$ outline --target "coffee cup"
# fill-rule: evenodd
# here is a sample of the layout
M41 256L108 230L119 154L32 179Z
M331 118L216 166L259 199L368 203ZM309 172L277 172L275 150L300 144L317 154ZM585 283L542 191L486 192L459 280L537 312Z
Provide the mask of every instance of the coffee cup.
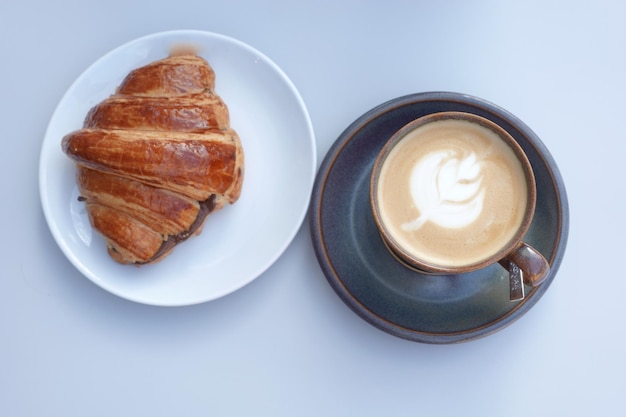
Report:
M511 300L524 298L524 284L537 287L548 276L550 266L542 255L522 240L531 224L535 208L537 192L532 166L520 145L507 131L490 120L474 114L459 112L440 112L421 117L405 125L387 141L375 161L370 180L370 202L374 219L381 237L390 253L406 266L426 274L461 274L479 270L498 263L509 271Z

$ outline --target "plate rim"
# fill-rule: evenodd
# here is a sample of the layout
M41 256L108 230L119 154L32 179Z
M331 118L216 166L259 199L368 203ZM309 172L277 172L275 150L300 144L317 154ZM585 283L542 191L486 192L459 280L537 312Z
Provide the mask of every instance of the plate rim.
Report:
M217 32L189 29L180 29L155 32L131 39L109 50L86 67L65 90L56 105L46 127L41 144L38 165L39 198L45 221L55 242L69 262L85 277L102 289L121 298L141 304L165 307L178 307L194 305L216 300L241 289L265 273L284 253L291 244L302 227L307 215L311 196L310 191L314 183L317 170L317 147L314 126L304 99L291 79L271 58L256 48L236 38ZM308 172L302 171L302 176L306 181L306 191L302 196L304 200L288 232L284 237L282 244L277 246L275 251L248 276L229 288L187 300L169 301L162 299L156 300L128 293L105 282L85 265L73 252L71 247L63 236L59 225L55 218L46 187L47 161L46 145L49 140L50 132L66 101L79 83L101 64L122 51L145 44L147 48L150 42L173 40L178 37L190 37L189 42L201 47L210 41L233 45L260 59L276 75L276 79L287 88L291 100L297 104L298 113L304 128L302 132L302 144L306 144ZM105 252L102 256L108 256Z
M508 111L486 100L471 95L447 91L429 91L409 94L391 99L368 110L352 122L338 137L328 150L320 166L313 189L309 212L309 226L315 254L327 281L342 301L355 313L371 325L394 336L416 342L432 344L446 344L467 342L487 336L501 330L516 321L537 303L550 286L561 264L567 244L569 229L569 207L566 189L558 167L552 156L541 140L524 122ZM462 331L436 333L431 331L421 331L407 328L379 315L354 296L338 274L329 258L325 245L321 220L321 210L323 206L323 199L329 176L336 161L350 142L369 123L384 116L388 113L408 105L423 104L430 102L456 102L472 106L492 113L496 116L505 120L529 139L528 145L534 147L547 166L551 181L555 185L559 217L559 224L554 254L550 260L551 266L550 276L541 286L531 289L525 300L503 315L483 325Z

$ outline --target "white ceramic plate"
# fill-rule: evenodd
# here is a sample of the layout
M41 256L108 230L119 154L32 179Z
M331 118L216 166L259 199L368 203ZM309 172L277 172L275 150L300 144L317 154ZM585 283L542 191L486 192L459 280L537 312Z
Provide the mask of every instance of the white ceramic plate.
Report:
M195 31L175 31L155 34L132 41L108 53L92 65L76 80L63 97L53 115L45 135L40 156L40 193L44 214L54 238L71 263L88 278L104 289L129 300L152 305L171 306L190 305L208 301L228 294L249 283L261 274L285 251L303 222L309 202L316 166L316 154L313 128L304 103L295 87L278 66L260 52L241 42L219 34ZM216 74L216 91L229 106L232 126L240 135L245 153L245 176L241 197L237 203L213 214L208 217L201 235L190 239L175 248L172 254L159 263L140 267L119 265L108 256L103 238L90 227L83 204L77 201L78 191L75 182L75 165L61 150L61 140L64 135L81 127L87 110L111 94L129 71L152 61L166 57L171 49L180 45L196 47L199 55L208 60Z

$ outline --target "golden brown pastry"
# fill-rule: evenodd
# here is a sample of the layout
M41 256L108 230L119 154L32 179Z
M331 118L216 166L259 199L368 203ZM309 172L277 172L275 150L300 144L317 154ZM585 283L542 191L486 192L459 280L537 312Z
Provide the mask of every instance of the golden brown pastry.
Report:
M175 245L200 232L208 214L236 201L240 195L244 171L242 147L238 135L230 126L227 106L214 91L215 75L207 61L195 55L176 55L131 71L113 95L92 108L87 114L83 128L66 135L62 141L63 151L77 163L77 183L92 226L104 236L110 256L119 263L140 265L157 261L171 252Z

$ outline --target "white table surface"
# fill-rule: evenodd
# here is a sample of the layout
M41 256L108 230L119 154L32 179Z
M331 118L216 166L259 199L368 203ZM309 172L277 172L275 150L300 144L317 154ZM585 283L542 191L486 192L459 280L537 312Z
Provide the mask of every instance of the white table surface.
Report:
M614 1L333 1L109 1L87 2L25 0L0 3L0 118L3 127L0 171L2 179L0 301L0 415L5 416L432 416L623 416L626 365L625 306L626 280L620 266L626 252L624 204L624 95L626 91L626 2ZM92 62L115 47L140 36L171 29L197 29L226 34L259 49L281 67L298 88L310 112L316 135L318 165L339 134L356 118L374 106L400 95L433 90L457 91L484 98L514 113L538 134L558 164L568 192L571 218L568 247L559 272L546 294L526 315L500 332L472 342L455 345L426 345L398 339L369 325L344 305L328 284L316 260L306 222L279 261L251 284L219 300L190 307L168 308L140 305L107 293L82 276L61 253L49 231L39 202L38 179L39 152L46 126L57 103L75 78Z

